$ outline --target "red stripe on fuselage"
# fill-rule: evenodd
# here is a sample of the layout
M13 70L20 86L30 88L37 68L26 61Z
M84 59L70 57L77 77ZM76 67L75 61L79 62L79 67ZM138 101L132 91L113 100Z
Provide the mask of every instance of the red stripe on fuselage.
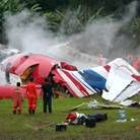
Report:
M85 88L84 88L82 84L73 77L72 76L69 72L63 70L63 71L70 79L82 93L83 95L84 93L84 96L88 97L89 95Z
M63 79L63 75L62 77L61 75L57 70L55 71L66 83L66 85L71 94L75 97L79 97L74 91L68 84L64 78ZM64 73L63 74L67 75L62 71L60 71Z

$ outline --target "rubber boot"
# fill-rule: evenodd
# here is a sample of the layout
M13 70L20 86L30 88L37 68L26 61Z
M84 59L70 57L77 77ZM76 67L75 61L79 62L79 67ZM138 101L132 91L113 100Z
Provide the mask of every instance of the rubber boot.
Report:
M16 110L13 110L13 114L16 114Z
M18 110L18 114L21 114L21 110Z
M32 114L35 114L35 110L32 110Z

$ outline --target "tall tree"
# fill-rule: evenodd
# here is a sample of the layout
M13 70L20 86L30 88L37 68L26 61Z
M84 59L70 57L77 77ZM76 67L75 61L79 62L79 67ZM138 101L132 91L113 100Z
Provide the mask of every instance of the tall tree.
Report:
M21 5L19 0L1 0L0 3L0 42L3 42L1 43L5 42L5 35L4 31L5 33L4 28L4 21L5 19L4 18L6 13L9 14L7 13L14 14L17 12L22 10L23 9L23 5Z

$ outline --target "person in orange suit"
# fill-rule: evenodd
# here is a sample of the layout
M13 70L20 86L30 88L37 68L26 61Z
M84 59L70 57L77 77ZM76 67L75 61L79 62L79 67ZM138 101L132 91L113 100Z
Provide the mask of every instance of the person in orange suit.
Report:
M22 92L20 86L21 86L20 82L17 82L16 87L14 90L13 100L14 104L13 109L13 114L16 114L18 110L18 114L21 114L22 110L22 106L23 98Z
M37 97L36 84L34 83L34 79L32 78L30 78L30 81L27 85L26 93L28 98L28 108L29 114L35 114L35 112L37 104Z

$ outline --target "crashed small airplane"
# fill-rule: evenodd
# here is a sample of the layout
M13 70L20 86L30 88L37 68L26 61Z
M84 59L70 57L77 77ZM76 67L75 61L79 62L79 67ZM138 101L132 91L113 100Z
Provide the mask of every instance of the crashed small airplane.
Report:
M38 54L23 54L22 53L15 55L11 56L2 61L0 67L1 71L0 72L1 79L0 84L0 98L12 98L12 92L10 88L11 86L15 86L17 81L20 81L24 84L26 84L31 76L34 77L36 83L40 85L43 83L43 79L49 75L50 73L54 75L53 78L54 80L59 86L64 87L75 97L86 97L90 96L94 94L99 94L105 99L114 102L119 102L123 101L132 96L136 94L140 91L140 75L138 71L134 69L131 65L122 58L118 58L114 60L103 66L101 66L90 68L79 70L74 66L69 64L66 62L61 62L47 56ZM6 84L5 79L4 73L8 64L10 66L8 70L10 74L10 79L11 85ZM25 86L23 86L24 91L25 93ZM7 90L9 91L7 96Z

